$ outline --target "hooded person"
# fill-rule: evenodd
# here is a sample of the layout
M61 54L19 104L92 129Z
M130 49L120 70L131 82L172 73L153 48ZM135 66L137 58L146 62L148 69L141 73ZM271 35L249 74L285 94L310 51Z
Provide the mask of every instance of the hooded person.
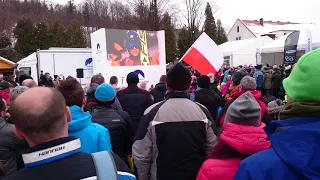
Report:
M128 87L124 89L117 92L117 96L124 111L128 112L131 118L133 125L133 134L135 134L136 130L137 129L139 125L144 112L153 102L152 98L148 91L141 89L138 87L139 79L138 74L134 72L130 72L127 76L127 81Z
M250 92L247 92L242 95L229 106L224 124L223 130L220 135L218 142L214 145L212 150L206 161L203 164L198 174L197 180L221 179L226 180L233 180L234 177L241 161L250 155L269 148L271 144L267 139L267 136L263 129L266 125L260 122L260 117L261 113L260 107L253 96Z
M112 151L110 139L110 135L108 129L96 123L92 123L92 117L90 114L83 111L82 108L84 105L84 92L82 88L80 83L75 79L70 77L65 80L61 82L57 89L64 97L66 101L66 104L69 108L72 116L72 120L68 124L68 130L69 136L74 136L80 138L81 144L81 151L87 153L93 153L101 151L106 150Z
M169 91L166 100L155 104L150 107L144 112L145 116L143 117L138 130L136 134L134 143L132 149L132 154L137 170L139 180L175 180L179 179L188 180L192 180L196 179L197 174L206 157L211 150L216 138L211 125L212 119L210 113L203 105L193 102L188 98L188 94L191 83L191 74L189 70L184 67L182 63L178 63L167 73L167 86Z
M114 88L109 84L103 83L96 88L94 95L97 101L97 106L92 112L92 121L99 124L103 126L109 130L111 139L111 143L113 150L113 152L117 154L120 158L127 162L128 157L131 153L132 141L133 141L132 126L131 119L128 113L124 111L120 110L114 110L111 105L114 104L116 97L116 92Z
M288 102L279 113L279 121L272 121L265 129L272 144L272 148L255 154L242 161L235 177L236 180L250 179L261 180L271 179L276 180L288 179L293 180L303 179L318 180L320 176L320 144L319 140L320 134L320 83L319 79L320 71L320 49L316 49L302 56L298 61L290 76L284 80L283 84L288 96Z
M155 88L150 91L150 93L153 97L154 99L154 103L157 103L164 100L165 99L165 95L167 91L167 87L166 83L167 77L166 75L162 75L160 78L160 80L158 84L156 84Z

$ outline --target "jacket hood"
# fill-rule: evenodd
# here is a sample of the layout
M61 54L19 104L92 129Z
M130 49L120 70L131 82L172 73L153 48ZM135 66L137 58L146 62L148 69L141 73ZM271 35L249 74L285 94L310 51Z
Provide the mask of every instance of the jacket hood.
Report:
M167 89L166 83L158 83L157 85L156 83L155 89L158 91L166 91Z
M242 91L237 93L232 96L236 98L237 98L244 94L244 93L249 92L253 95L255 99L262 99L262 95L261 91L253 90L244 90L246 91Z
M220 140L224 141L230 146L236 149L241 153L243 154L250 155L269 148L271 144L269 140L267 140L267 135L263 129L266 126L263 122L259 127L253 126L243 125L231 123L226 123L223 128L224 128L220 136Z
M89 113L83 112L83 110L78 106L72 106L70 107L69 108L71 113L72 119L72 121L68 123L68 131L70 132L77 131L83 129L91 124L92 124L92 117Z
M304 178L302 179L319 179L320 175L320 145L319 141L320 137L320 117L313 118L307 117L309 118L296 118L279 121L272 121L265 129L272 143L272 147L281 160L291 169Z

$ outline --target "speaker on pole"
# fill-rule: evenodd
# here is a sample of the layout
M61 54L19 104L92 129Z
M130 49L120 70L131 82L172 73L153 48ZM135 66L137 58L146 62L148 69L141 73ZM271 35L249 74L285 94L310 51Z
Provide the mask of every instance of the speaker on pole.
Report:
M84 78L83 69L84 68L78 68L80 69L76 69L77 74L77 78Z

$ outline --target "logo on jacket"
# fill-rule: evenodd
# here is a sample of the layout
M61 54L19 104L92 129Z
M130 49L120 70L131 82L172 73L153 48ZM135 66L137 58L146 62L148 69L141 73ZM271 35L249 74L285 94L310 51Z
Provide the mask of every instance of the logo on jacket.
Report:
M134 71L137 75L138 73L139 80L144 80L145 79L145 75L143 71L141 70L136 70Z

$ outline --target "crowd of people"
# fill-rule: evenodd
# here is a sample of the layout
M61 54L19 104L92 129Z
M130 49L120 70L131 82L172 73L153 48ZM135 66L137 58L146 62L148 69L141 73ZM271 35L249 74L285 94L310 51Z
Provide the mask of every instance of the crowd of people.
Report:
M30 76L22 75L17 82L13 77L6 79L1 75L0 92L0 174L2 179L63 179L70 180L87 179L114 180L211 180L215 179L232 180L254 179L260 180L279 179L320 179L320 157L317 156L320 145L317 140L320 135L320 82L317 75L320 70L320 48L303 55L295 65L284 67L275 65L242 66L232 68L225 66L216 73L208 75L192 72L181 63L176 64L167 74L160 77L159 83L148 91L146 83L139 80L138 74L132 72L127 75L126 81L128 86L124 88L118 86L118 79L114 75L107 83L103 76L99 74L92 77L89 87L85 90L74 77L61 78L58 76L52 79L48 73L42 75L38 85Z

